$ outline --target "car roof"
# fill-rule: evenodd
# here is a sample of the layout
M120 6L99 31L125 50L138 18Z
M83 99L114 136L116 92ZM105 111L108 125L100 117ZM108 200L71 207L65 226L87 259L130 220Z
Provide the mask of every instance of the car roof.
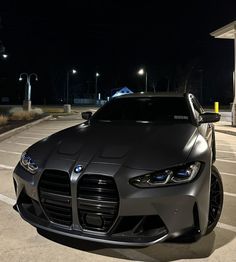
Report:
M136 92L138 93L127 94L112 98L115 99L132 98L141 98L162 97L185 97L186 95L186 93L169 92L155 92L157 93L149 92Z

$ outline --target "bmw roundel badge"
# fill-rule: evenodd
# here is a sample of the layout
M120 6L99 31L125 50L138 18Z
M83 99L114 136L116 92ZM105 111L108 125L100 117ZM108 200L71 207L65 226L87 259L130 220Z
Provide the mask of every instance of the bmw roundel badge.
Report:
M82 165L78 165L74 168L74 172L78 174L79 173L83 170L83 166Z

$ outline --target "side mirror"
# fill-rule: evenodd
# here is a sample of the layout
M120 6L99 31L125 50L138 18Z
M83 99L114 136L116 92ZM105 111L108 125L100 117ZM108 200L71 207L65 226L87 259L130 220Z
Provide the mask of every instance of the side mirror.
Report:
M206 112L206 113L200 115L200 120L199 122L200 124L205 123L211 123L220 121L220 119L221 115L217 113Z
M92 112L88 111L84 112L82 112L81 115L84 120L89 120L91 118L92 114Z

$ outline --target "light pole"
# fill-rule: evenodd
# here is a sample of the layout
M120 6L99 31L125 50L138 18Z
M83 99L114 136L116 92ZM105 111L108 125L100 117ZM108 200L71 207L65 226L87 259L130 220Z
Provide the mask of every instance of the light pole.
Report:
M67 72L67 78L66 93L66 103L69 104L69 78L70 74L77 74L77 70L73 69L68 71Z
M4 60L6 60L8 57L8 55L5 50L6 50L6 49L1 40L0 41L0 58Z
M32 76L34 76L36 81L38 81L38 77L36 73L30 73L32 74L25 73L21 73L19 79L19 81L22 81L24 76L26 77L25 95L25 100L23 102L23 108L28 111L32 110L31 109L31 85L30 81Z
M147 76L147 71L142 68L138 71L138 75L144 75L145 73L145 92L147 92L147 87L148 83Z
M76 69L72 69L68 71L67 70L66 85L66 104L64 106L64 110L66 113L70 113L71 111L71 105L69 103L69 80L70 74L74 75L77 74L77 70Z
M98 91L97 86L98 79L100 76L101 75L97 72L96 71L95 78L95 93L94 98L95 96L95 102L97 99L97 95Z
M167 82L168 80L167 85L167 92L171 91L170 90L170 85L169 78L167 78Z

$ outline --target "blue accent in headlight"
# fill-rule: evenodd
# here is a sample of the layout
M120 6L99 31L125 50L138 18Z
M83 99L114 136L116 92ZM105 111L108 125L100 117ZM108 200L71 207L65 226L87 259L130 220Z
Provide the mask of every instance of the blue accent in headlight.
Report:
M190 177L191 173L188 169L182 169L178 171L175 175L175 177L183 178L187 178Z
M32 174L35 174L37 172L38 168L38 166L26 152L24 152L21 157L20 163L22 167L26 169L26 170Z
M153 175L151 179L152 179L153 182L161 182L166 180L168 176L168 174L159 174L157 175Z

